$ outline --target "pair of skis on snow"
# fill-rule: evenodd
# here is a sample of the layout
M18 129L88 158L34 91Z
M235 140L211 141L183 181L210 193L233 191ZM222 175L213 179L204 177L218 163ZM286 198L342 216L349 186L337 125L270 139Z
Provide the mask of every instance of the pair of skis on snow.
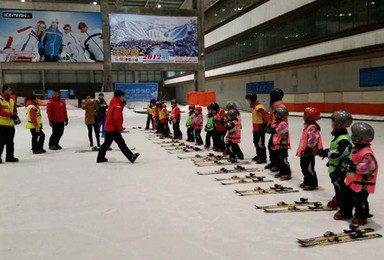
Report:
M291 187L286 187L279 184L275 184L275 185L266 189L259 187L255 187L254 189L250 190L235 190L235 193L239 194L241 196L260 195L275 194L281 194L288 193L299 192L299 190L295 190Z
M343 243L350 242L360 241L364 240L380 238L383 236L377 233L371 233L376 231L372 228L359 229L357 226L351 225L349 229L339 233L334 233L330 231L325 232L323 236L314 237L305 239L297 239L297 241L301 246L306 247L323 246Z
M249 172L261 172L262 170L258 168L245 168L245 167L240 165L236 165L233 169L229 169L224 167L218 170L216 170L205 172L196 171L196 174L201 175L207 175L224 174L232 173Z
M250 173L250 174L243 176L245 177L240 177L236 175L232 176L228 178L215 178L216 181L220 181L221 184L224 185L246 184L247 184L263 182L273 182L273 180L267 180L266 181L265 176L258 176L254 173Z
M292 203L286 203L282 201L274 205L263 206L259 206L255 205L256 209L262 209L267 213L282 213L303 212L325 211L332 211L337 209L333 208L332 208L324 206L321 202L311 202L306 198L300 198L300 200L299 201L295 201Z

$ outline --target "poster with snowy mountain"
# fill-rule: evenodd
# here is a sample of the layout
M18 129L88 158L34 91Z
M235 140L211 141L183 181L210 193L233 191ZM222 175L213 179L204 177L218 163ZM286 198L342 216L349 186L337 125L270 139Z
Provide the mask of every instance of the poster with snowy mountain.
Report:
M121 63L198 63L198 46L197 17L176 17L126 14L109 14L110 26L110 37L112 62Z

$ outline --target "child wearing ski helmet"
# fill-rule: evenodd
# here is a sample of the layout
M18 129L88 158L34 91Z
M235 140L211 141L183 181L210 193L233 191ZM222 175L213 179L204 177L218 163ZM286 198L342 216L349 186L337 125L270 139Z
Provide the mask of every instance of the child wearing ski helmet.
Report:
M157 126L158 117L159 115L159 111L157 107L157 103L155 99L152 107L152 112L153 126L153 130L155 130L155 133L159 133Z
M227 111L232 110L232 109L236 111L237 112L237 116L238 120L240 123L241 126L241 116L240 112L237 108L237 106L235 102L228 102L226 106Z
M340 210L334 215L334 219L338 220L343 219L348 219L352 217L353 208L355 208L355 213L351 224L359 226L367 224L367 218L374 216L369 213L368 197L370 193L374 193L378 170L378 164L371 147L371 143L374 138L374 130L372 126L366 123L355 123L352 127L352 136L351 138L354 145L352 153L351 160L347 165L348 170L345 181L347 186L344 192Z
M190 142L194 142L194 128L192 126L192 122L195 115L194 111L195 107L194 105L189 105L189 112L188 117L186 122L187 132L187 141Z
M157 130L161 135L162 137L164 134L165 128L165 115L162 109L162 102L157 102L156 107L158 112L157 123Z
M228 118L228 122L226 124L227 133L226 138L226 152L232 162L236 162L237 160L238 159L243 160L244 156L240 148L239 144L241 141L241 124L238 118L238 113L236 110L232 109L230 110L229 110L227 114Z
M170 122L173 126L174 135L173 139L176 139L181 140L182 138L182 133L180 130L180 123L181 115L180 108L178 107L175 99L172 99L171 102L172 109L171 111L170 120L169 120Z
M333 113L331 117L332 121L332 134L334 138L331 142L329 149L326 149L322 152L320 152L320 156L324 157L328 157L328 170L331 180L331 181L334 186L335 194L333 198L328 202L327 206L332 208L336 208L340 206L342 197L342 191L345 190L345 184L346 170L342 166L345 161L349 161L351 157L352 151L352 141L350 136L348 133L347 128L351 126L352 122L352 117L350 113L344 110L340 110Z
M251 160L256 162L258 164L262 164L267 162L266 154L265 139L265 132L266 126L269 121L269 114L263 105L259 103L258 99L256 94L252 93L248 93L245 97L249 104L252 111L253 138L253 142L256 149L256 156Z
M225 124L227 120L227 116L224 110L220 108L218 104L216 103L212 103L211 105L214 115L215 130L214 135L214 146L213 150L216 151L225 153L225 143L224 138L226 134L227 130Z
M164 138L164 137L168 137L170 132L168 124L168 117L169 119L167 107L165 103L164 104L163 102L161 111L163 118L161 119L161 123L163 126L163 132L161 137Z
M275 114L274 112L276 108L281 107L286 108L284 103L282 99L284 96L284 91L278 88L274 88L270 93L270 113L269 124L267 128L267 133L271 134L271 136L268 143L268 148L270 159L270 163L264 167L266 168L264 169L269 169L273 172L277 172L278 170L276 165L275 164L275 156L273 148L272 150L273 144L273 137L275 133L275 129L271 126L276 123L275 122Z
M277 168L278 173L274 176L277 178L280 178L280 180L287 180L291 179L291 172L290 165L288 161L288 149L290 149L290 138L288 125L287 121L288 117L288 110L284 107L277 107L274 111L274 116L275 122L270 126L274 129L272 139L273 144L271 148L274 154L274 163Z
M207 117L207 121L204 130L206 133L205 144L204 148L207 149L209 149L211 142L211 137L213 140L214 129L215 129L213 117L214 119L214 117L211 106L209 105L207 108L208 112Z
M320 112L317 108L313 107L307 107L304 111L304 127L297 152L296 156L300 157L300 164L302 173L304 177L304 182L299 186L305 190L313 190L317 189L318 185L318 181L317 176L315 169L315 157L318 153L318 151L323 149L322 138L321 139L320 126L316 122L320 117Z
M32 150L33 154L41 154L46 152L47 151L43 149L45 139L45 135L43 131L42 132L42 127L40 107L39 108L37 97L34 95L28 95L25 101L25 105L27 112L26 128L31 130L30 131L32 136Z
M195 109L195 115L192 121L191 127L194 129L195 139L196 141L196 145L202 145L203 143L201 136L201 132L203 127L203 123L202 108L201 106L196 106Z
M154 99L151 99L149 105L147 107L147 118L145 130L149 130L150 123L152 122L152 129L153 127L153 120L152 116L153 112L153 107L156 102Z

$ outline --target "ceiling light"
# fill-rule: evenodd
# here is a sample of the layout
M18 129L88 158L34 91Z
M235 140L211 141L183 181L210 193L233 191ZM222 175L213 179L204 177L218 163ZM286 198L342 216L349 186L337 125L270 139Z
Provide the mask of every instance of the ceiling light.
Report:
M24 3L26 1L24 0L19 0Z
M97 5L97 1L95 1L94 0L93 5Z
M157 8L161 8L162 6L163 5L159 4L158 3Z

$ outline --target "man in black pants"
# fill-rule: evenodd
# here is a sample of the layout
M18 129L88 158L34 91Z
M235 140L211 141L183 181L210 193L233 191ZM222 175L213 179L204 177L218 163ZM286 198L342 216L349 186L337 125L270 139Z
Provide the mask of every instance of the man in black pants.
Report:
M16 105L13 99L11 99L12 91L11 87L9 85L5 85L2 89L2 93L0 96L0 163L2 163L1 156L5 145L6 147L6 162L19 162L18 158L14 158L14 142L13 142L15 134L15 129L14 125L20 123L20 119L18 118L17 113Z
M52 128L52 134L49 141L49 149L54 150L63 149L59 144L61 138L64 132L64 126L68 126L68 119L65 100L61 99L59 90L53 90L52 96L48 102L47 107L47 112L49 123Z
M124 99L125 95L122 90L116 90L114 94L114 98L110 102L105 125L105 141L100 148L97 159L97 163L107 162L108 160L105 156L108 149L111 145L114 140L117 143L120 149L130 162L133 163L137 158L140 154L138 153L133 154L126 144L121 134L123 130L123 117Z

